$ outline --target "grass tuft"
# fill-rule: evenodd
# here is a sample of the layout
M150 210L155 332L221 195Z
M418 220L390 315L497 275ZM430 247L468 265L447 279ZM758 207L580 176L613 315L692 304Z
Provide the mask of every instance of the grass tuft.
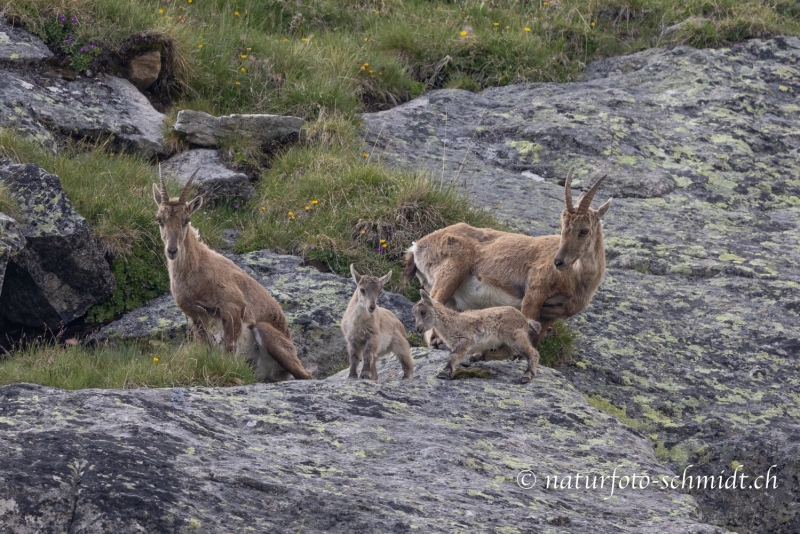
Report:
M221 387L254 383L256 379L250 366L241 358L220 349L213 349L191 343L177 347L154 341L147 345L115 345L92 348L81 346L62 346L47 342L36 342L14 352L12 357L0 361L0 385L24 382L71 390L91 388L187 387L194 386Z

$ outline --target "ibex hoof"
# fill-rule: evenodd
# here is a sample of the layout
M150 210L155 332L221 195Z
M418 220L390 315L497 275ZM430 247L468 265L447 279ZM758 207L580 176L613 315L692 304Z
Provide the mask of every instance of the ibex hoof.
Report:
M448 371L444 370L437 374L437 378L442 379L448 380L453 379L451 375Z
M520 383L523 384L525 384L531 381L532 377L528 376L529 375L525 375L520 379Z

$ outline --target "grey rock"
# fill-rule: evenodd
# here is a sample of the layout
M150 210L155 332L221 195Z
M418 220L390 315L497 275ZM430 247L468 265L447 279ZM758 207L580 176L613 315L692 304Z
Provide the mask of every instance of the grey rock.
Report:
M302 259L296 256L280 255L264 250L241 255L227 256L268 290L284 310L299 357L307 363L317 365L319 376L329 376L347 366L347 351L341 328L341 319L355 287L351 279L328 273L322 273L311 267L301 267ZM186 318L169 293L125 315L120 319L102 328L94 338L98 340L124 340L159 337L170 338L183 337L186 332ZM408 331L413 330L414 320L411 311L412 303L400 295L384 291L377 303L396 314Z
M297 137L304 120L298 117L262 114L231 115L218 117L199 111L184 110L179 112L174 127L175 131L184 134L188 142L195 145L210 147L218 147L222 144L240 139L263 146L279 139Z
M589 64L583 82L563 84L532 84L488 89L478 94L449 90L433 92L392 110L364 116L366 143L377 145L373 156L406 167L426 169L469 193L476 205L487 208L517 231L534 235L556 233L563 204L563 181L569 168L576 167L577 189L584 189L603 173L610 174L595 199L616 198L604 222L609 270L590 307L569 322L580 335L575 364L564 369L570 381L597 405L624 416L624 422L650 439L661 462L678 473L691 464L693 475L730 474L735 461L743 465L746 476L764 475L777 464L778 489L769 491L695 490L704 517L709 521L747 532L794 533L800 523L800 455L800 386L796 357L800 352L800 176L798 113L800 38L783 38L751 40L729 48L697 50L687 47L651 50Z
M162 164L162 170L166 178L171 175L177 178L181 186L185 184L193 173L199 170L194 182L198 194L202 195L205 201L210 201L222 199L241 199L246 200L254 196L254 190L247 175L228 169L224 164L218 150L206 149L193 149L178 155Z
M42 41L38 37L23 30L10 25L5 21L4 17L0 17L0 64L6 63L17 64L26 64L37 63L53 57L53 54Z
M128 64L128 78L139 90L145 90L158 79L161 69L161 51L155 50L135 57L130 60Z
M646 489L631 489L629 476L648 474L654 481L675 475L658 463L647 440L623 428L617 420L591 407L560 373L545 368L525 387L516 383L522 368L519 362L490 362L482 365L491 378L444 381L435 379L448 354L414 348L415 379L400 381L401 369L392 356L379 360L380 382L346 380L343 373L324 381L297 381L220 389L60 390L25 384L0 387L0 502L0 523L12 532L227 532L245 530L280 533L315 532L347 533L426 532L618 532L725 533L699 519L693 497L651 482ZM518 487L517 475L528 468L539 477L530 491ZM575 489L575 474L598 476L596 490ZM570 477L571 489L547 488L546 476ZM627 476L624 489L608 487L615 468L617 476ZM604 489L599 488L599 476L607 476Z
M161 130L165 116L154 109L147 99L129 81L111 76L105 76L103 80L82 78L72 81L47 76L35 69L0 68L0 126L13 128L43 144L55 147L57 136L63 136L101 140L110 138L119 147L151 157L164 151L164 138Z
M15 257L25 244L25 239L21 232L17 221L0 212L0 293L2 293L3 282L7 265L9 261Z
M26 245L8 263L0 297L0 315L11 322L38 327L45 325L54 330L82 315L93 305L104 301L113 291L115 282L108 265L95 243L91 229L85 219L76 212L62 190L58 177L48 173L36 165L19 165L3 158L0 162L0 182L6 184L19 205L22 213L19 226Z

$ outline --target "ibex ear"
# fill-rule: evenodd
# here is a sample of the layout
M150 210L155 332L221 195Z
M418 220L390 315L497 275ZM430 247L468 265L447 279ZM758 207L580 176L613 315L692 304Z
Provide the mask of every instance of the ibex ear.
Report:
M161 203L161 193L158 185L154 183L153 186L153 197L155 201L156 205L160 207Z
M385 285L385 283L391 279L392 274L392 270L390 270L387 274L382 277L379 278L379 283L380 281L381 285Z
M203 202L203 200L202 196L197 196L187 204L189 208L190 214L193 213L202 206Z
M610 208L613 198L611 198L608 200L598 208L596 212L598 217L598 218L602 218L608 210Z
M362 277L355 269L354 264L350 264L350 271L353 279L357 286L359 284Z
M420 290L420 295L422 299L423 300L428 303L431 303L431 298L429 294L424 290Z

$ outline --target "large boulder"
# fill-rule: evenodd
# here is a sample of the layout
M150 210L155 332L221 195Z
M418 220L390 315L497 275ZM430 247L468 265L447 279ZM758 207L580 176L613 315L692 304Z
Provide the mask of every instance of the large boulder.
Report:
M188 142L194 145L209 147L218 147L236 140L243 139L247 142L261 146L268 145L273 142L297 137L304 122L302 118L297 117L263 114L238 114L216 117L204 112L191 110L182 110L178 114L174 130L184 135Z
M7 265L9 261L15 257L25 244L25 239L21 232L17 221L0 212L0 293L2 292L3 282Z
M166 117L154 109L148 100L129 81L109 75L96 78L80 77L71 81L62 78L56 71L42 67L21 67L12 62L5 67L0 61L0 127L11 127L44 144L56 148L58 136L98 140L111 139L116 146L151 157L164 152L163 121Z
M183 187L194 172L198 171L194 182L198 194L202 195L205 202L222 199L238 199L247 200L253 196L254 190L247 175L231 170L224 165L218 150L206 149L193 149L173 157L162 165L165 176L174 176Z
M478 94L452 90L435 91L392 110L364 116L366 140L383 159L405 167L423 168L468 191L475 205L487 208L520 233L556 234L563 203L563 179L574 166L578 188L585 188L602 173L610 174L595 198L617 197L604 221L609 272L589 308L569 322L581 334L574 363L565 369L570 381L596 405L621 417L625 424L648 437L664 465L679 472L688 466L694 475L728 475L740 464L746 476L764 475L776 464L778 487L773 490L709 490L696 492L704 516L712 522L750 532L796 532L800 519L800 449L800 380L796 369L800 343L800 138L798 96L800 92L800 38L777 38L767 41L753 40L728 48L697 50L687 47L649 50L588 65L585 82L561 84L532 84L488 89Z
M82 315L93 305L101 302L111 294L115 283L107 262L96 245L91 228L85 219L76 212L62 190L58 177L48 173L34 164L21 165L3 158L0 162L0 181L7 186L20 207L21 214L19 227L26 244L8 263L0 295L0 316L11 322L37 327L45 325L54 330Z
M5 17L0 16L0 64L6 63L13 64L34 64L53 57L53 54L41 40L36 36L18 28L12 26L6 22Z
M266 250L240 255L228 255L231 259L268 290L284 310L299 357L309 364L317 365L320 376L328 376L348 366L346 346L341 329L341 318L355 289L352 279L328 273L322 273L312 267L302 267L302 257L275 254ZM171 294L167 294L125 315L120 319L102 328L94 338L98 340L124 340L159 337L172 338L184 336L187 330L186 317L176 304ZM413 329L414 321L411 311L412 303L400 295L384 291L378 301L379 305L394 312L409 331Z
M24 384L0 387L0 522L12 532L229 532L243 530L280 533L313 532L567 532L576 533L623 532L724 533L698 519L694 498L662 485L677 476L659 464L646 440L623 427L617 420L591 407L560 373L545 368L526 387L516 383L523 369L521 362L489 362L480 367L489 378L445 381L435 379L448 354L415 348L416 378L402 381L399 363L390 356L379 361L380 382L345 380L343 372L329 380L288 382L221 389L60 390ZM596 477L596 489L585 489L585 476ZM539 476L531 490L519 487L534 482L528 470Z

